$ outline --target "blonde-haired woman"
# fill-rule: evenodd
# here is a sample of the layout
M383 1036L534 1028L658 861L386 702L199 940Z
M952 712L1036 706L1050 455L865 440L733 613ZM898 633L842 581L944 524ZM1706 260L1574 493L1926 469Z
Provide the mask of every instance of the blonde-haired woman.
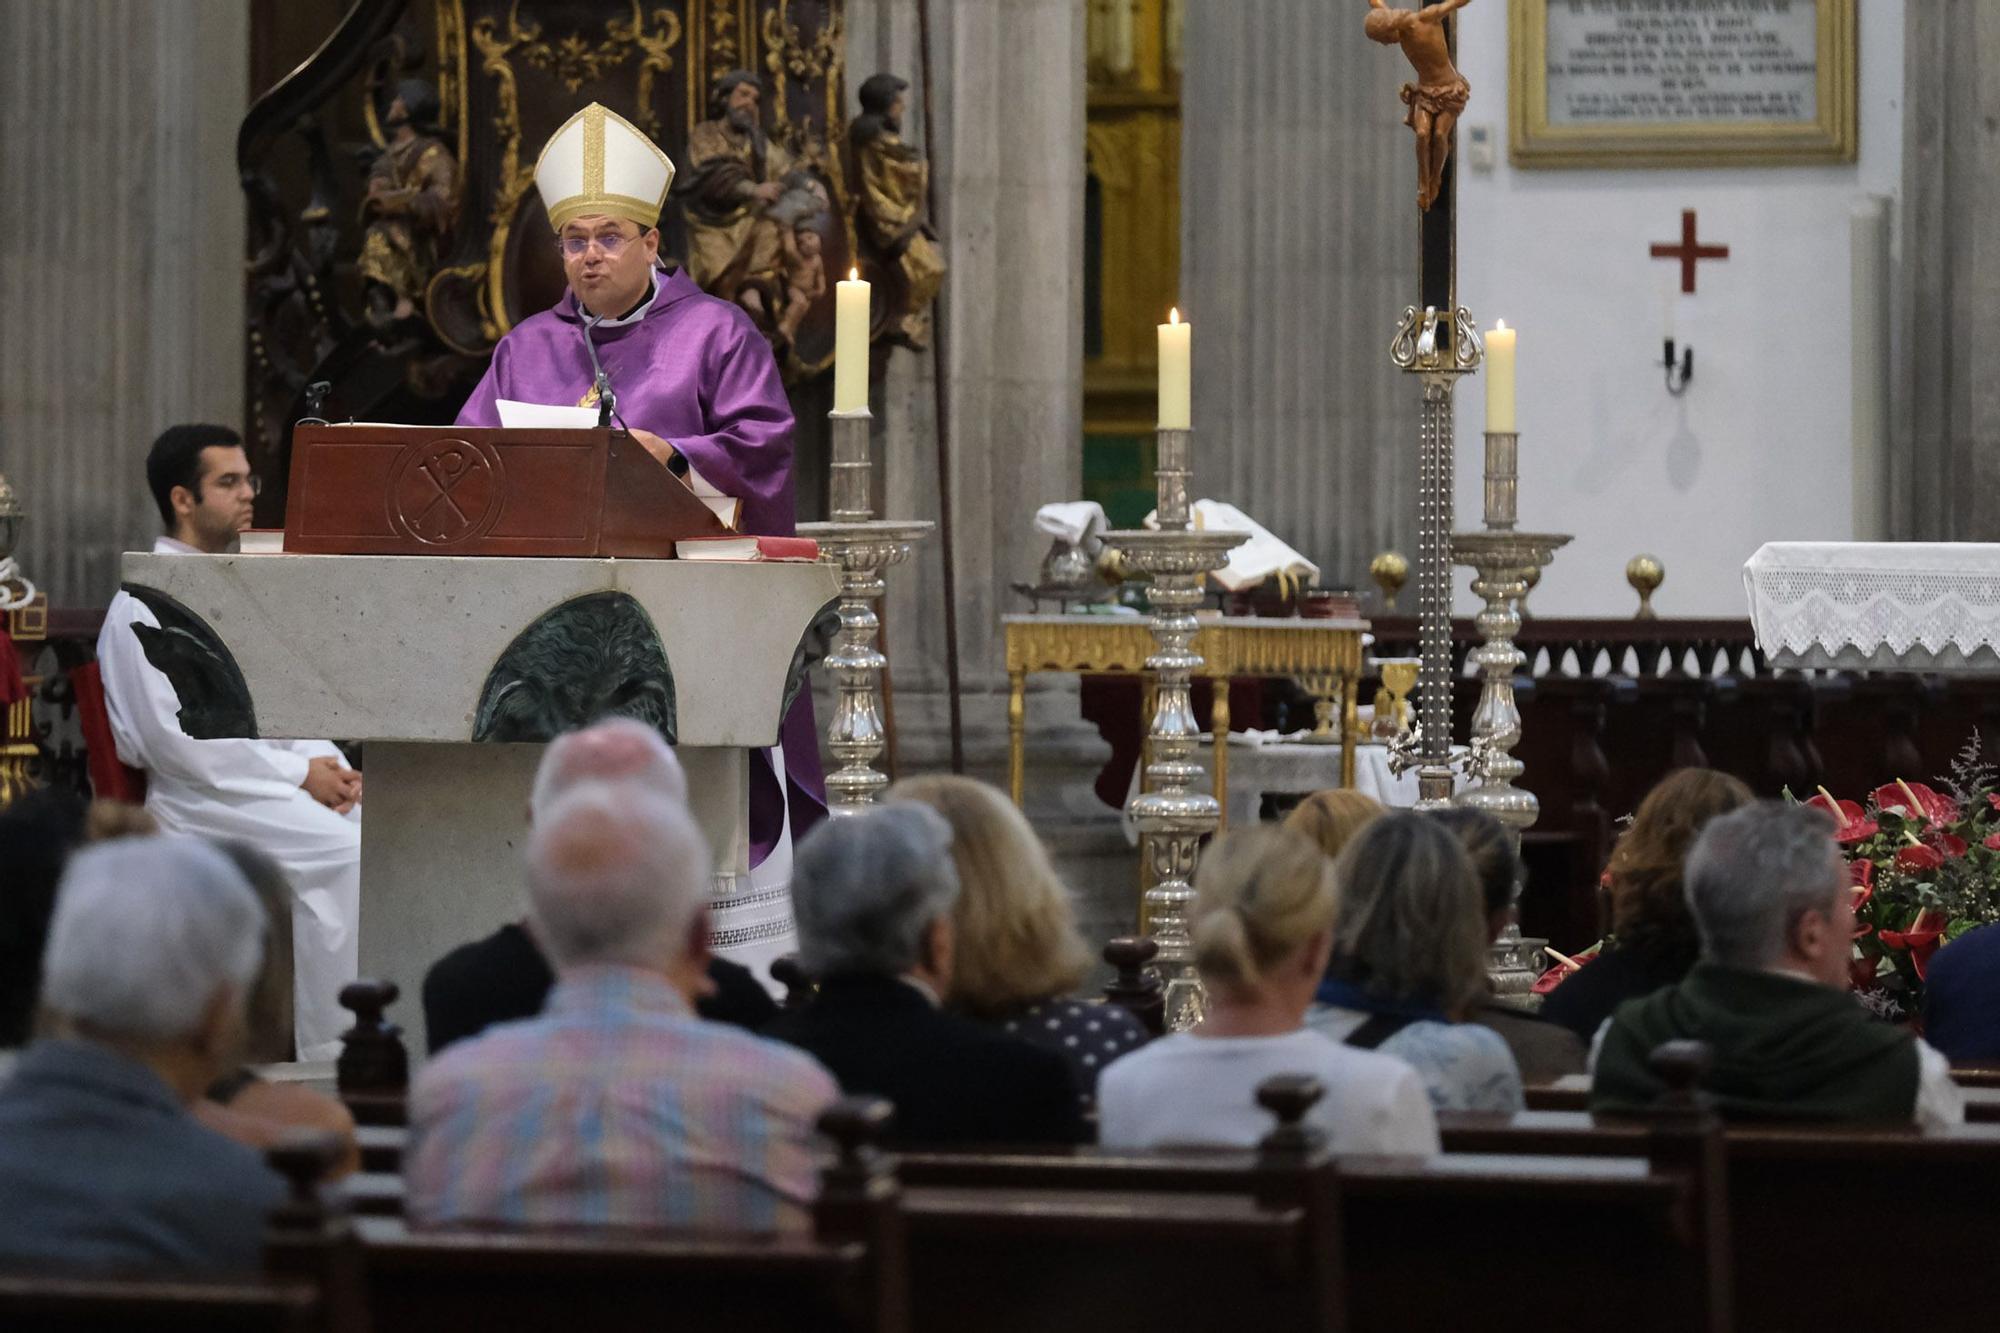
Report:
M1317 1032L1357 1049L1378 1050L1413 1065L1437 1110L1518 1111L1525 1105L1519 1068L1505 1041L1493 1030L1467 1021L1487 996L1485 912L1475 869L1457 837L1438 820L1401 810L1375 821L1347 846L1333 865L1338 897L1330 958L1308 1024Z
M896 783L885 798L924 804L942 816L952 830L951 852L962 888L953 910L954 954L951 982L943 1003L958 1013L1065 1056L1086 1107L1094 1097L1099 1073L1109 1062L1147 1042L1150 1034L1127 1009L1071 997L1091 965L1091 952L1076 928L1071 896L1056 874L1044 847L1020 811L997 789L969 778L933 774Z
M1303 1018L1330 954L1334 897L1331 868L1314 843L1299 834L1271 825L1230 832L1211 845L1198 870L1191 931L1196 964L1208 995L1208 1015L1195 1029L1156 1041L1105 1070L1099 1089L1100 1141L1110 1147L1252 1146L1272 1128L1272 1119L1255 1103L1256 1088L1264 1079L1283 1074L1312 1076L1325 1090L1309 1117L1336 1152L1429 1154L1439 1151L1438 1127L1421 1083L1409 1066L1389 1056L1342 1046L1304 1028Z

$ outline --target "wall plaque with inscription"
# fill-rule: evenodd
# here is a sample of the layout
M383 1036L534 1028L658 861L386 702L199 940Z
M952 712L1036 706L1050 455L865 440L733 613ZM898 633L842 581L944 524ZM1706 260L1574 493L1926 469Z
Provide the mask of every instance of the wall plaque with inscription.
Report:
M1810 163L1854 160L1856 144L1856 0L1512 0L1510 34L1512 85L1510 93L1511 161L1520 166L1675 166Z

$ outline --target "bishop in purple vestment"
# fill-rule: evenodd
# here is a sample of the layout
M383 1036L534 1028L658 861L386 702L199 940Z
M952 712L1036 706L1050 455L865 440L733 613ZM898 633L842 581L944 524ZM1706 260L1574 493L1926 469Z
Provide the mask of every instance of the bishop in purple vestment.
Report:
M704 294L683 271L659 265L657 217L673 175L672 163L639 130L594 103L556 131L537 165L536 182L555 229L569 288L554 308L531 316L501 338L488 371L458 415L458 425L500 426L499 399L563 406L595 403L598 366L609 383L619 420L662 464L659 485L682 485L689 471L741 504L738 527L747 534L793 534L792 415L770 347L740 307ZM809 693L802 692L782 723L782 765L760 750L751 762L750 827L754 896L770 898L789 880L789 843L825 816L824 787ZM761 913L736 929L718 920L714 946L738 958L758 960L781 941L776 913ZM782 937L790 940L789 895L784 896Z

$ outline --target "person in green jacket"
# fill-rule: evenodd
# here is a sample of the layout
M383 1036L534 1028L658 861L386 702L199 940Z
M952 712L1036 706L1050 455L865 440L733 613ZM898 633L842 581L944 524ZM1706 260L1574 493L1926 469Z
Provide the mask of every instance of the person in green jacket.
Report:
M1647 1059L1664 1042L1693 1038L1711 1046L1714 1060L1700 1084L1724 1118L1914 1123L1927 1127L1964 1123L1964 1103L1942 1055L1912 1034L1874 1018L1848 990L1848 966L1855 927L1850 881L1827 815L1810 808L1765 800L1711 821L1689 853L1684 883L1702 945L1701 959L1683 981L1619 1006L1597 1036L1590 1109L1602 1113L1645 1111L1665 1089Z

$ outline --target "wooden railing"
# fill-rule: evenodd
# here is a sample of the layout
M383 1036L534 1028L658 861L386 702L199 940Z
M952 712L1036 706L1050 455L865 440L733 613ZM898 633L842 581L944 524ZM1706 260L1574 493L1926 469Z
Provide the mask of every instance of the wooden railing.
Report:
M1548 936L1558 948L1582 947L1599 934L1597 883L1616 825L1667 772L1683 766L1711 766L1740 776L1761 795L1809 794L1819 786L1853 799L1892 779L1928 780L1948 772L1954 757L1977 733L1989 754L2000 754L2000 678L1774 671L1756 649L1748 619L1625 620L1530 618L1516 639L1531 660L1516 684L1524 736L1515 753L1527 767L1519 784L1541 799L1541 817L1524 842L1532 879L1523 903L1523 932ZM1454 622L1454 661L1462 676L1454 692L1455 735L1466 737L1478 692L1477 681L1463 677L1465 655L1479 640L1471 621ZM1415 618L1381 617L1374 620L1374 656L1416 655Z

